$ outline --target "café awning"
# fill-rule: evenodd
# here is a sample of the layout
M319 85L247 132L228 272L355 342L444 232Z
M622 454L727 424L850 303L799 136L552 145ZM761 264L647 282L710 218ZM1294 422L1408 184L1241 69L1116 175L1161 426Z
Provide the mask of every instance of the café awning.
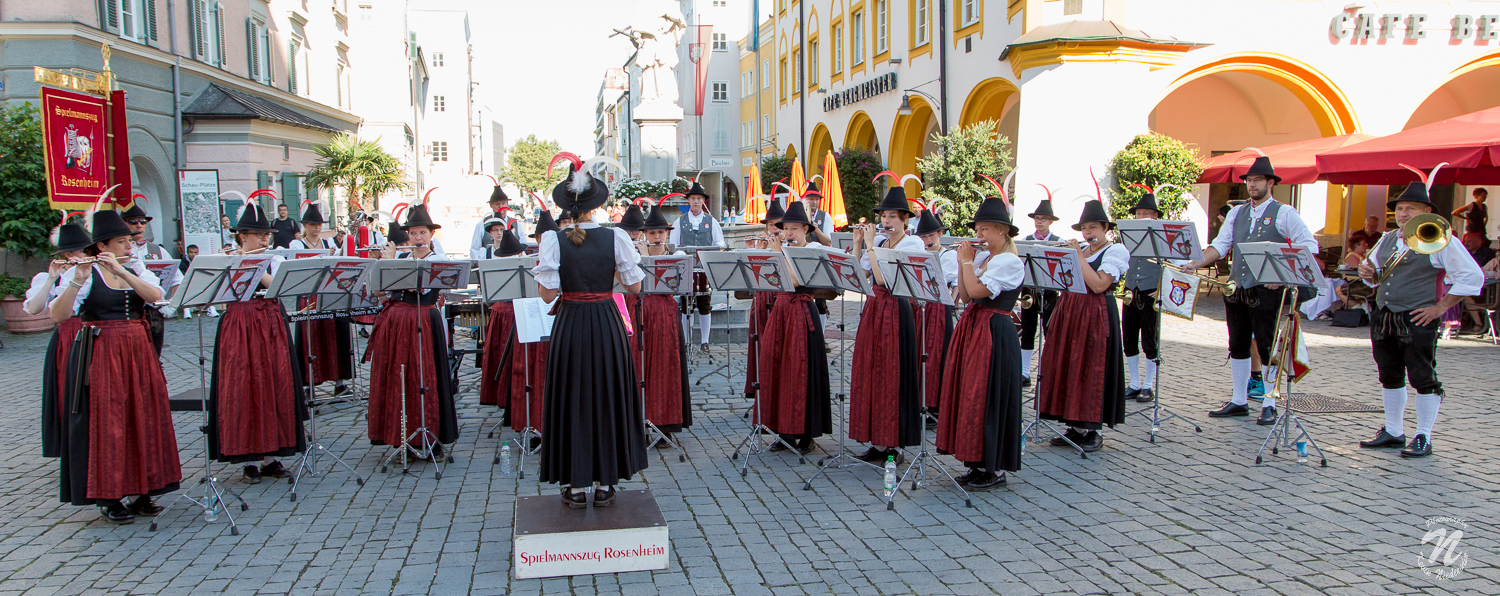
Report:
M1317 181L1319 174L1316 159L1317 155L1332 150L1352 146L1378 137L1357 133L1336 136L1316 138L1258 148L1270 158L1278 176L1283 177L1282 184L1309 184ZM1258 155L1252 148L1213 157L1205 163L1205 168L1197 183L1239 183L1239 177L1247 171Z
M1321 153L1316 159L1321 179L1340 184L1396 185L1416 181L1416 175L1398 164L1406 164L1428 172L1439 164L1447 162L1431 185L1460 184L1500 184L1500 106L1417 127L1354 145Z

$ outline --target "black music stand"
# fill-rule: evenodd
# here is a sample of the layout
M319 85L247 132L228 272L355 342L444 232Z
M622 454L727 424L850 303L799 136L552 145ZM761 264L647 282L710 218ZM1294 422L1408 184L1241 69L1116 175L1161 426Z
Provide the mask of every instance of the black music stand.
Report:
M540 296L531 269L537 265L538 258L534 256L523 256L479 260L478 265L478 279L481 290L481 298L485 303L510 302ZM524 387L524 425L519 434L518 451L517 479L524 479L524 464L526 456L537 452L541 448L531 449L532 439L540 439L541 433L531 425L531 396L533 389L529 368L531 343L521 343L525 382ZM487 437L494 438L495 430L503 425L503 419L491 427ZM485 349L509 349L510 343L507 337L504 346L489 346ZM508 414L513 415L514 396L511 397ZM498 448L493 463L500 464L500 453ZM508 371L495 371L508 377ZM513 323L512 335L518 334ZM495 379L481 379L482 384Z
M1132 258L1141 258L1153 261L1164 268L1169 265L1168 260L1202 260L1203 254L1197 243L1197 236L1192 222L1144 220L1122 220L1117 224L1123 244L1130 252ZM1161 405L1162 387L1160 380L1163 363L1162 326L1160 319L1165 292L1159 278L1153 306L1159 315L1154 338L1158 347L1152 406L1128 414L1146 416L1150 421L1150 442L1154 443L1163 423L1175 419L1180 420L1192 426L1196 432L1202 432L1199 425Z
M377 292L413 291L417 294L419 307L423 291L437 289L456 289L458 284L467 281L468 261L431 261L423 259L378 260L374 270ZM420 314L417 318L417 379L419 388L420 426L408 432L405 389L405 366L401 369L402 389L402 435L405 439L402 445L392 446L393 451L382 460L381 468L383 472L389 471L389 463L400 454L403 474L409 473L408 451L415 451L419 459L431 459L439 467L435 472L435 479L441 479L445 463L454 462L450 447L445 457L436 458L434 447L438 445L438 434L428 429L425 402L428 390L422 370L424 365L425 322ZM438 275L433 268L434 264L455 265L451 277ZM414 438L420 438L420 450L410 446ZM446 374L446 370L439 369L435 362L435 374Z
M789 292L794 290L784 256L779 253L761 250L742 250L744 251L701 252L696 255L706 271L710 286L717 291L744 291L748 292L767 291ZM747 475L751 459L768 449L768 445L758 438L763 432L770 433L770 429L763 424L759 377L753 387L756 394L756 415L747 435L738 445L730 458L738 460L741 449L750 446L740 469L742 477ZM758 339L756 319L760 315L752 309L751 332ZM775 434L774 442L795 451L794 447ZM757 371L765 371L756 352ZM806 457L799 453L799 463L806 463Z
M1249 242L1237 244L1234 248L1237 258L1244 258L1249 274L1261 285L1281 284L1281 293L1278 309L1276 332L1269 364L1277 366L1277 374L1270 387L1270 396L1283 398L1282 407L1256 457L1256 465L1263 463L1263 452L1270 445L1273 455L1278 454L1281 447L1292 447L1294 442L1304 439L1319 453L1320 467L1327 467L1326 455L1300 421L1293 407L1291 385L1294 381L1291 373L1296 355L1298 339L1292 327L1297 324L1297 311L1295 301L1288 299L1294 286L1315 287L1321 276L1315 260L1306 248L1275 242Z
M201 255L192 262L170 305L175 310L197 307L201 311L197 321L200 381L200 408L203 424L199 427L205 438L203 471L196 488L189 488L167 505L151 523L150 530L154 532L159 529L158 521L177 501L186 500L199 507L208 523L215 521L220 510L224 513L232 536L239 534L236 522L228 509L224 498L226 493L238 500L242 512L248 510L248 505L241 495L220 484L217 478L211 471L212 463L207 443L207 430L210 424L207 408L209 397L202 319L206 309L216 304L225 304L242 300L251 295L258 284L242 285L239 292L231 292L227 282L233 276L252 274L261 267L237 267L238 259L228 255ZM194 494L199 487L203 492L201 498Z
M1038 300L1047 290L1058 291L1074 291L1080 282L1077 278L1078 267L1076 251L1034 242L1019 241L1014 244L1025 267L1023 286L1037 290ZM1023 439L1039 443L1058 437L1077 450L1082 458L1087 459L1087 454L1081 446L1069 439L1065 433L1051 422L1042 418L1040 414L1040 391L1043 381L1043 376L1039 365L1037 379L1033 386L1034 420L1027 425L1022 434ZM1045 325L1038 325L1039 352L1045 347L1046 335ZM1052 433L1046 438L1032 432L1040 425Z
M787 258L797 279L803 280L802 287L839 291L841 301L847 293L869 294L871 290L856 258L846 253L834 249L784 246L781 251ZM830 469L864 466L880 469L872 463L863 461L849 454L846 446L847 424L844 408L847 393L839 393L835 397L839 402L839 425L842 431L837 451L833 455L822 458L817 462L820 467L804 484L803 490L811 490L813 480ZM846 309L840 306L840 333L844 327L843 320ZM845 381L841 363L839 370L841 381ZM842 364L843 349L840 354Z
M368 265L349 267L332 259L307 258L285 262L279 267L264 297L290 300L294 305L304 298L314 298L307 308L301 308L288 317L288 321L308 323L300 325L303 336L305 364L304 369L304 404L309 410L309 424L307 430L308 445L295 466L289 500L295 502L303 474L318 475L317 455L320 451L355 475L357 484L362 487L365 481L352 466L326 448L318 438L317 431L318 410L313 405L316 388L312 381L314 358L312 351L311 321L320 318L333 318L339 311L347 310L346 302L329 304L319 299L324 293L351 297L356 284L362 281ZM340 281L347 281L347 289L340 289Z
M883 274L888 271L896 274L888 278L891 294L898 299L909 299L948 306L953 306L953 298L946 290L946 279L941 267L939 255L924 251L920 252L900 251L878 247L873 249L874 265L881 267ZM919 440L918 452L898 480L895 491L885 498L886 510L894 510L894 498L908 478L912 478L911 489L916 490L933 484L939 479L935 473L928 479L929 467L939 472L951 482L953 487L962 497L966 507L973 507L971 497L944 466L937 463L935 455L926 449L925 430ZM923 350L919 362L919 386L925 390L926 363L930 355L926 351L926 341L918 341ZM919 327L918 338L925 337L925 331Z

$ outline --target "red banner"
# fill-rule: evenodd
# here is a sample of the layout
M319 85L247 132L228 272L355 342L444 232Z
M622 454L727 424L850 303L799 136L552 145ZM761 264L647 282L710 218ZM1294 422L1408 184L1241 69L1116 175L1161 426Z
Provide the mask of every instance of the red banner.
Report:
M712 53L712 25L700 25L695 27L695 43L689 43L689 57L695 66L695 96L694 109L690 115L699 116L704 114L703 108L708 75L707 71Z
M119 185L113 193L114 201L121 205L130 206L134 201L130 164L131 153L129 148L126 112L126 92L122 90L111 91L108 107L110 115L109 126L111 140L109 148L111 160L110 185Z
M92 206L100 193L109 187L111 164L108 159L110 140L107 115L108 107L104 98L43 87L41 91L44 157L51 207L55 209L84 209ZM124 191L128 199L128 183Z

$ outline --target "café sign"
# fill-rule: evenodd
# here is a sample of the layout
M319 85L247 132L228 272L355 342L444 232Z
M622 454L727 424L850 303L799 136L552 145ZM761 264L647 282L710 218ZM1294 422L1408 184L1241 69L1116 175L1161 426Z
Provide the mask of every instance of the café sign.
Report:
M837 93L833 93L823 99L824 112L826 112L898 89L896 73L890 72L845 89Z
M1356 43L1362 40L1394 40L1399 32L1404 40L1414 41L1427 38L1428 29L1423 28L1429 21L1429 15L1418 13L1407 14L1393 13L1355 13L1351 10L1340 13L1330 20L1329 34L1335 41L1348 39ZM1450 41L1457 42L1472 39L1479 43L1500 39L1500 15L1478 15L1456 14L1450 20Z

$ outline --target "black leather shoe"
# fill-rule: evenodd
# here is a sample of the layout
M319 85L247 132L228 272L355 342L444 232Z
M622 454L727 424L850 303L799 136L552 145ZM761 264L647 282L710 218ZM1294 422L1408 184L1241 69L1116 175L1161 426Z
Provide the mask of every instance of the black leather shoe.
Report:
M975 480L980 478L986 474L983 470L976 468L970 468L967 473L966 473L954 479L960 485L966 486Z
M260 472L261 476L275 478L285 478L291 475L289 471L278 461L274 461L260 468Z
M1275 423L1277 418L1277 411L1275 407L1263 407L1260 415L1257 421L1257 425L1271 425Z
M1141 393L1142 389L1132 387L1127 389L1126 396L1126 400L1138 400Z
M1366 441L1360 441L1359 446L1363 448L1403 447L1406 443L1404 434L1400 436L1392 436L1383 425L1372 440Z
M569 488L563 487L561 494L562 503L572 509L581 509L587 507L587 494L584 492L571 492Z
M1006 477L1004 472L995 473L985 472L982 476L970 482L967 486L968 490L981 491L1006 484Z
M594 505L597 507L605 507L612 506L615 502L616 491L613 486L606 488L599 488L594 491Z
M1237 405L1231 402L1226 402L1221 409L1209 412L1210 418L1241 417L1248 416L1249 412L1248 405Z
M134 499L129 506L129 511L139 516L152 517L158 515L166 509L156 504L147 495L142 495Z
M783 441L778 440L769 447L768 451L773 452L778 452L788 450L788 448Z
M1085 435L1076 431L1075 429L1069 427L1065 432L1063 437L1053 437L1050 441L1050 445L1060 447L1065 446L1069 446L1068 441L1070 440L1075 444L1080 444L1084 439Z
M101 515L107 520L113 523L120 524L132 524L135 520L135 515L130 512L123 503L117 501L105 506L101 506Z
M806 438L797 442L795 446L796 450L802 455L806 455L814 451L817 447L816 442L810 438Z
M262 476L257 466L252 465L248 465L244 467L243 475L246 481L252 484L257 484L261 482Z
M1137 403L1150 403L1154 401L1154 391L1149 388L1143 388L1136 397Z
M855 456L858 459L867 462L875 463L878 462L884 462L887 454L880 448L872 446L867 451Z
M1097 431L1089 431L1085 436L1083 441L1079 443L1085 453L1090 453L1095 452L1101 449L1103 444L1102 435Z
M1431 455L1431 444L1425 434L1417 434L1407 446L1399 453L1404 458L1412 458L1425 457Z
M1024 389L1031 386L1032 382L1029 377L1024 377L1021 384Z

